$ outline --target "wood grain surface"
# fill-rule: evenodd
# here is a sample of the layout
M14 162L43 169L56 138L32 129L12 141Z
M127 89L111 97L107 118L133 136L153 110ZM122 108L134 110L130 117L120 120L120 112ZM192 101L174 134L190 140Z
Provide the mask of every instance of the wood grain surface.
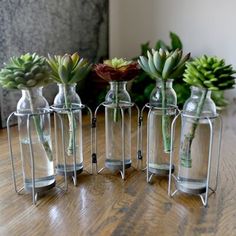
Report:
M167 235L180 236L199 235L210 236L214 235L225 236L236 236L236 230L236 146L236 133L235 114L231 111L226 111L224 115L224 134L221 160L220 165L220 180L217 193L212 195L209 199L209 206L204 209L199 197L178 194L173 198L169 198L167 194L167 178L154 178L151 184L146 184L146 173L132 168L128 169L125 181L121 179L119 173L113 173L106 171L97 175L90 175L85 172L78 176L78 186L74 187L72 181L69 179L69 188L67 193L58 188L54 188L40 197L37 206L32 205L31 195L24 193L18 196L14 191L12 181L10 161L8 151L7 135L5 129L0 130L0 235L6 236L21 235L27 236L40 235L56 235L60 236L69 235L95 235L102 236L111 235L115 236L132 235ZM89 161L90 157L89 126L88 120L85 116L83 130L85 161L85 169L90 170ZM104 146L103 116L99 116L98 123L98 152L100 157L99 166L103 166ZM18 172L17 181L20 187L22 181L21 174L21 164L18 158L16 162ZM18 148L17 128L13 126L14 137L13 142L16 149ZM136 133L133 125L133 153L135 154L135 141ZM58 185L63 184L63 178L57 177ZM133 166L136 166L135 155L133 155ZM147 139L144 131L143 140Z

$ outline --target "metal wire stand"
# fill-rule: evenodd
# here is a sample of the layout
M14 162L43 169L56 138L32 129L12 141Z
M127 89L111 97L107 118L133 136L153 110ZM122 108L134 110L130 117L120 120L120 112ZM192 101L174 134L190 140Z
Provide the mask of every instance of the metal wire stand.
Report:
M171 142L170 165L171 166L173 162L173 155L174 149L173 144L174 146L175 128L176 122L178 117L181 115L181 119L182 121L183 117L192 118L201 120L205 120L209 126L210 131L209 140L208 162L207 171L207 175L205 188L193 189L190 187L181 184L181 182L179 178L173 173L169 172L168 196L172 197L178 192L182 192L193 195L198 195L203 203L204 207L206 207L208 203L208 199L210 195L216 192L218 184L219 174L219 165L220 155L222 136L222 128L223 124L221 116L218 114L214 116L208 117L197 117L185 114L184 115L181 111L174 119L171 126L171 134L173 138L172 138ZM210 181L212 166L212 158L213 136L213 121L218 119L219 123L219 130L218 145L216 159L217 157L216 166L216 178L215 185L213 188L208 185L210 185ZM172 193L172 178L174 179L176 188Z
M34 150L33 150L31 129L32 129L31 125L31 121L34 117L38 117L51 114L53 111L49 109L43 109L42 112L38 113L25 114L17 112L12 112L9 116L7 120L7 127L8 139L9 151L11 163L12 171L12 175L14 187L16 193L19 194L24 190L27 192L32 192L32 200L34 205L38 204L37 203L39 193L44 192L56 186L56 182L55 178L54 180L50 182L50 184L43 186L36 186L35 169L35 165ZM14 117L24 117L27 116L27 135L29 142L30 157L31 165L31 171L32 187L27 188L23 187L21 187L18 189L16 181L15 163L14 158L12 144L12 137L10 125L11 119ZM68 185L67 187L66 172L64 176L65 181L63 187L57 186L61 189L65 191L67 191ZM64 163L66 167L66 161L64 155ZM63 134L63 125L62 127L62 132ZM62 125L62 120L60 120L60 121ZM50 137L51 135L51 130L50 132ZM63 135L62 134L62 139L63 139ZM50 128L50 124L49 122L49 126Z
M122 102L122 104L119 104L118 107L121 111L121 115L122 123L121 121L122 151L122 167L119 171L123 180L125 179L125 169L126 169L131 167L131 163L125 163L125 141L124 132L125 134L124 128L125 130L124 123L124 111L125 109L134 107L137 109L138 117L138 121L137 142L137 159L138 163L137 166L139 166L139 162L142 158L140 156L141 152L140 145L140 130L141 124L139 120L140 116L140 111L138 107L135 103ZM103 167L99 170L97 170L97 124L96 126L97 120L97 113L99 109L99 108L104 107L113 108L117 108L117 104L108 103L106 102L102 102L96 109L94 113L93 122L92 120L93 136L93 152L92 156L93 162L92 162L95 167L95 169L94 167L96 173L101 173L103 170L107 168L113 170L117 170L117 168L114 169L113 167L106 163L104 167Z
M146 167L142 170L146 170L146 180L149 184L150 183L152 178L154 175L161 176L168 176L169 174L169 170L167 171L163 169L164 170L153 170L150 166L149 164L150 158L149 141L150 143L149 136L149 129L150 115L152 111L158 111L163 112L163 110L167 110L174 109L176 116L179 112L178 107L173 105L169 105L167 108L163 108L154 106L149 103L148 103L146 104L145 104L141 111L141 118L140 116L141 123L140 134L141 132L140 138L141 136L141 142L140 146L142 147L142 151L143 150L142 130L143 126L143 113L145 109L148 109L147 122L147 140L146 159ZM174 165L171 165L170 168L171 173L175 172L174 171ZM141 151L141 157L143 154ZM172 140L172 135L171 138Z
M64 175L65 173L64 174L65 170L67 176L71 176L75 187L76 185L77 187L77 176L84 171L88 172L90 174L92 173L92 163L91 166L91 173L87 170L83 170L83 162L78 164L82 164L81 165L79 169L77 168L76 151L76 131L75 133L76 128L75 124L76 123L72 122L72 126L73 146L73 170L69 171L65 165L63 169L64 170L58 170L60 169L56 167L57 173L59 175ZM62 120L61 116L63 115L61 114L68 114L72 117L72 121L76 120L75 117L76 113L78 113L83 112L81 111L85 109L89 112L90 118L90 123L92 123L92 113L91 109L87 106L83 104L78 104L72 103L70 108L65 108L57 106L51 106L56 115L60 117L60 120ZM55 129L55 133L56 147L58 146L56 128ZM90 137L90 143L92 143L92 130L91 128ZM64 151L63 155L65 156L65 143L63 140L64 146ZM82 129L82 124L78 124L81 126L80 128ZM91 157L92 155L92 149L91 151ZM62 124L63 127L63 121L61 124Z

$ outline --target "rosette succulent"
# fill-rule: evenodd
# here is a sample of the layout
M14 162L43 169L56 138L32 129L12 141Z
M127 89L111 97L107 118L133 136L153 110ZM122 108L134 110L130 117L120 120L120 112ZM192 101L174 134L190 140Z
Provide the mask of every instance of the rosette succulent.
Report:
M155 50L147 51L147 57L143 56L140 56L138 62L143 70L149 74L152 78L161 80L162 86L161 85L162 92L162 113L163 111L162 118L162 131L164 147L165 152L169 153L170 149L170 117L166 113L166 109L168 105L167 103L166 90L166 83L168 79L174 79L178 77L183 73L185 69L185 65L186 61L190 58L190 53L189 53L183 57L182 50L177 49L171 52L169 52L160 48L159 50Z
M110 60L105 60L103 64L97 64L94 69L97 75L103 79L109 82L114 81L118 82L131 80L139 74L140 70L139 66L137 62L124 60L123 58L114 58ZM119 101L118 90L118 86L116 86L116 90L115 92L114 103L116 104L117 108L114 109L114 121L117 122L118 120L118 114Z
M158 50L151 49L153 50L147 52L147 57L143 56L140 56L138 62L144 71L146 71L151 77L156 79L156 78L160 79L164 81L170 78L174 79L184 72L185 68L185 63L190 57L190 53L189 53L183 57L182 54L182 50L177 49L171 52L166 51L161 48Z
M28 95L30 99L29 98L31 112L35 114L36 110L35 103L32 94L31 88L36 87L44 86L51 82L50 77L50 71L47 63L45 58L34 53L32 54L28 53L17 57L12 57L9 62L5 64L4 68L0 70L0 84L3 88L10 89L18 89L23 90L21 89L27 90ZM33 119L36 131L40 141L44 149L47 154L49 160L52 160L52 153L50 145L48 141L45 141L44 134L40 122L40 116L33 116Z
M204 92L202 94L196 109L195 120L192 124L187 135L185 137L181 144L182 146L182 150L189 150L190 152L191 148L192 142L194 138L196 129L198 125L202 112L208 90L215 91L221 91L227 89L234 88L235 80L234 76L235 72L231 65L226 65L224 60L216 57L212 57L204 55L203 57L197 58L190 62L186 63L186 69L184 75L184 81L190 85L198 87L204 88ZM182 164L187 167L191 167L191 153L186 153L184 151L181 155Z
M32 54L28 53L17 57L11 57L9 63L5 63L4 67L0 72L0 83L3 88L10 89L24 89L38 86L42 86L46 85L51 82L49 77L50 75L49 68L45 58L37 55L36 53Z
M68 110L73 109L69 94L68 95L69 88L68 90L69 85L74 84L80 81L85 78L88 74L91 68L91 64L86 60L80 57L78 53L74 53L73 55L65 54L64 56L56 55L52 58L49 54L48 57L48 63L50 66L52 71L51 76L51 77L56 83L63 84L64 86L64 99L65 103L63 107L67 109L67 113L69 124L69 133L70 131L67 152L68 156L73 154L74 140L73 129L76 129L76 123L70 111Z
M56 55L52 58L49 54L48 57L48 63L50 66L52 71L51 76L51 77L55 82L63 84L73 84L78 82L87 76L87 75L91 69L91 64L86 60L80 57L78 53L74 53L73 55L65 54L64 56Z
M107 81L128 81L132 79L137 76L140 70L140 69L137 62L131 61L127 61L122 58L118 59L119 58L114 58L110 60L105 60L103 64L97 64L94 69L98 76Z

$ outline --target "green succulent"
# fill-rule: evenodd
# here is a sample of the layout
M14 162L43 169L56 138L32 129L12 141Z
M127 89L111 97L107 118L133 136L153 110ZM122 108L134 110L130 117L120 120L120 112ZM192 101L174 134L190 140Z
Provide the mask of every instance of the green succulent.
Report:
M194 86L201 87L214 91L218 91L233 88L235 81L233 75L235 72L233 69L231 65L226 65L224 60L216 57L212 57L204 55L203 57L197 58L192 61L187 63L186 65L186 69L184 74L184 78L183 80L187 83Z
M46 85L51 82L50 77L49 79L50 72L45 58L34 53L32 54L28 53L17 57L11 57L9 63L5 63L5 67L0 71L0 84L3 88L10 89L24 89L38 86L42 86Z
M73 106L72 102L71 102L68 89L69 85L76 83L83 79L88 74L90 70L92 65L87 61L80 57L78 53L74 53L73 55L66 54L63 56L56 55L52 57L48 54L48 63L51 68L51 77L55 82L60 84L64 84L64 98L65 104L63 104L66 109L70 110ZM73 130L77 129L75 120L72 114L68 111L67 113L69 125L69 136L67 150L67 155L70 156L74 154L74 135Z
M190 55L190 53L189 53L183 57L182 56L182 50L177 49L171 52L164 50L161 48L158 50L151 49L153 50L147 52L147 57L143 56L140 56L138 62L142 69L146 72L153 78L159 78L166 81L167 79L172 78L172 79L176 78L181 75L184 71L185 67L185 62L189 59Z
M212 57L204 55L203 57L197 58L192 61L187 63L186 68L184 75L184 81L189 84L193 86L204 88L200 98L197 105L196 110L194 121L189 126L188 131L181 142L181 150L180 154L182 167L183 166L187 168L192 168L191 146L195 135L202 112L208 91L209 90L214 91L216 96L218 91L220 98L222 102L223 93L219 93L223 90L233 88L235 83L233 75L235 72L231 65L225 65L225 61L216 57Z
M170 52L161 48L159 50L155 50L147 51L147 57L143 56L140 56L138 62L142 69L149 74L152 78L157 79L161 79L162 84L161 88L162 92L161 93L162 97L161 99L162 105L161 103L162 109L162 130L164 149L165 152L168 153L170 152L170 143L171 137L170 133L171 119L169 115L167 114L166 109L168 105L167 103L166 84L167 80L171 78L172 79L178 78L181 74L182 75L185 69L185 62L190 58L190 53L183 57L182 50L176 49Z
M51 76L51 77L55 82L63 84L71 84L79 82L81 80L86 77L86 76L89 72L92 66L92 65L88 63L88 61L80 57L78 53L74 53L73 55L66 54L63 56L56 55L52 58L49 54L48 57L48 63L50 66L52 71Z

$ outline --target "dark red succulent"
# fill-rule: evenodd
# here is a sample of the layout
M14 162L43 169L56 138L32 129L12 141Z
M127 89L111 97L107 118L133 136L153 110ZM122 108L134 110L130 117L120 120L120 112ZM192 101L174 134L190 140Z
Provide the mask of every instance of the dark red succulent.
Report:
M121 58L121 59L114 58L111 60L105 60L103 64L97 64L94 69L98 76L105 80L109 82L112 81L128 81L132 79L137 76L140 70L140 68L137 62L129 61L125 61L125 60Z

